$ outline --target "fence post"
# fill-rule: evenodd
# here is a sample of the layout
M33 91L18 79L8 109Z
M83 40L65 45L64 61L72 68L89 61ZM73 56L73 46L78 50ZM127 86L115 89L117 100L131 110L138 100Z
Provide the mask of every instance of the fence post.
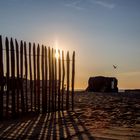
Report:
M21 83L21 105L22 113L26 112L25 111L24 97L23 86L24 79L23 78L23 43L21 40L20 47L20 71L21 79L20 77L21 81L20 79Z
M51 51L49 46L49 55L48 53L49 59L49 113L50 111L51 107L50 100L51 102L51 97L52 83L52 75L51 62Z
M26 85L25 83L25 88L26 102L26 112L28 112L28 95L27 91L28 93L27 88L27 82L28 70L27 57L26 43L25 41L24 43L24 47L25 61L25 79Z
M75 51L73 52L72 61L72 110L74 110L74 87L75 73Z
M4 85L4 79L3 66L3 51L2 42L2 38L0 35L0 84L1 82L0 89L0 121L3 117L3 99Z
M54 92L55 98L53 99L55 99L54 103L55 103L54 107L55 109L54 108L55 112L57 108L57 102L56 104L57 101L57 59L55 55L54 58ZM56 55L56 51L55 49L55 53Z
M44 88L44 46L42 44L42 62L41 63L42 67L41 65L42 69L42 112L45 113L45 101Z
M40 48L38 43L37 52L37 94L38 108L38 112L40 112Z
M47 82L48 76L48 66L47 59L48 61L47 49L45 45L45 98L44 96L45 100L45 111L47 111L48 105L48 80Z
M64 92L65 88L64 90L65 86L64 88L65 76L65 69L64 56L64 51L62 51L62 106L61 106L63 111L64 107Z
M61 93L60 95L61 89L61 61L60 54L60 50L58 50L58 57L59 55L58 60L58 65L59 69L58 67L59 71L58 74L59 74L58 78L59 76L58 81L58 109L60 112L60 105L63 103L60 101L61 97Z
M9 114L9 74L10 70L9 65L9 41L7 37L6 38L5 42L6 48L6 82L7 86L6 99L6 116L10 115Z
M54 83L55 85L54 80L54 49L52 48L51 62L52 64L52 94L51 92L52 96L52 101L51 99L52 103L52 111L54 111L54 90L55 86Z
M11 39L10 43L11 51L11 80L12 84L11 82L12 90L12 115L14 118L16 114L15 107L15 59L14 46L12 38Z
M31 43L29 43L29 64L30 78L30 93L31 91L30 96L31 94L30 98L31 100L30 99L31 103L31 112L33 109L33 89L32 76L32 67L31 54Z
M35 43L33 45L33 62L34 66L33 64L34 70L34 109L36 112L36 56Z
M67 63L67 93L66 97L67 95L66 100L66 109L69 110L69 75L70 69L70 65L69 52L67 52L67 61L66 59Z
M17 102L17 114L19 114L19 46L17 40L15 40L16 48L16 62L17 66L16 64L17 71L16 69L17 73L16 85L17 89L17 100L16 98Z

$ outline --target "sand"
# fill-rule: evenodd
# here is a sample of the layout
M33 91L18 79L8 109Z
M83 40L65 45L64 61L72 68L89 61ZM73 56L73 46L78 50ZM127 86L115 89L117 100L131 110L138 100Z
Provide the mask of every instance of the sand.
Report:
M84 140L88 139L95 140L110 140L114 139L129 140L140 140L140 94L110 93L96 93L80 92L76 92L75 95L75 110L67 112L67 111L56 112L47 114L36 114L30 113L21 118L1 121L0 124L0 139L55 139L73 139Z
M92 93L84 92L86 93L80 92L75 97L76 101L75 105L76 107L76 111L80 120L82 120L83 123L93 135L94 136L102 138L123 139L140 139L140 95L138 92L137 94L131 93Z

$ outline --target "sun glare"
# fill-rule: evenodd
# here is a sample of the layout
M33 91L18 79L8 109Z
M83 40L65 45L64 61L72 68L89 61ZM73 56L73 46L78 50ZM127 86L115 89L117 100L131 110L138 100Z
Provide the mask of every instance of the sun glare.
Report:
M58 61L59 58L59 55L58 48L56 48L55 57Z
M55 44L55 58L58 60L60 56L58 46L58 41L56 39Z

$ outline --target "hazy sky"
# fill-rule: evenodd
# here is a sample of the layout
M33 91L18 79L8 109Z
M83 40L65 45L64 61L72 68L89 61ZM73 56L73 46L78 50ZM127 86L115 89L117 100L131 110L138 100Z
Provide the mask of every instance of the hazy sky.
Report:
M103 75L106 76L114 76L118 78L119 82L119 88L140 88L140 0L0 0L0 34L6 36L11 37L15 37L20 40L21 39L28 41L39 43L46 45L54 46L56 42L57 42L60 49L69 50L71 53L74 49L76 52L76 88L86 88L88 79L91 76ZM117 70L113 70L113 64L118 66Z

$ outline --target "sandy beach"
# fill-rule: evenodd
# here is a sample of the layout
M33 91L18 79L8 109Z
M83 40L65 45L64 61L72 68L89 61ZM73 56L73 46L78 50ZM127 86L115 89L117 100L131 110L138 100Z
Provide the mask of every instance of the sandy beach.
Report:
M67 111L56 112L45 114L36 114L30 113L20 118L13 120L5 120L0 123L0 139L71 139L76 140L74 139L83 140L87 139L96 140L110 140L114 139L127 140L140 140L140 94L110 93L95 93L81 92L77 92L75 95L75 110L67 112Z
M85 93L80 92L75 96L76 106L76 110L79 117L82 120L86 127L88 127L91 133L95 136L110 139L108 138L117 139L140 139L140 97L139 93Z

